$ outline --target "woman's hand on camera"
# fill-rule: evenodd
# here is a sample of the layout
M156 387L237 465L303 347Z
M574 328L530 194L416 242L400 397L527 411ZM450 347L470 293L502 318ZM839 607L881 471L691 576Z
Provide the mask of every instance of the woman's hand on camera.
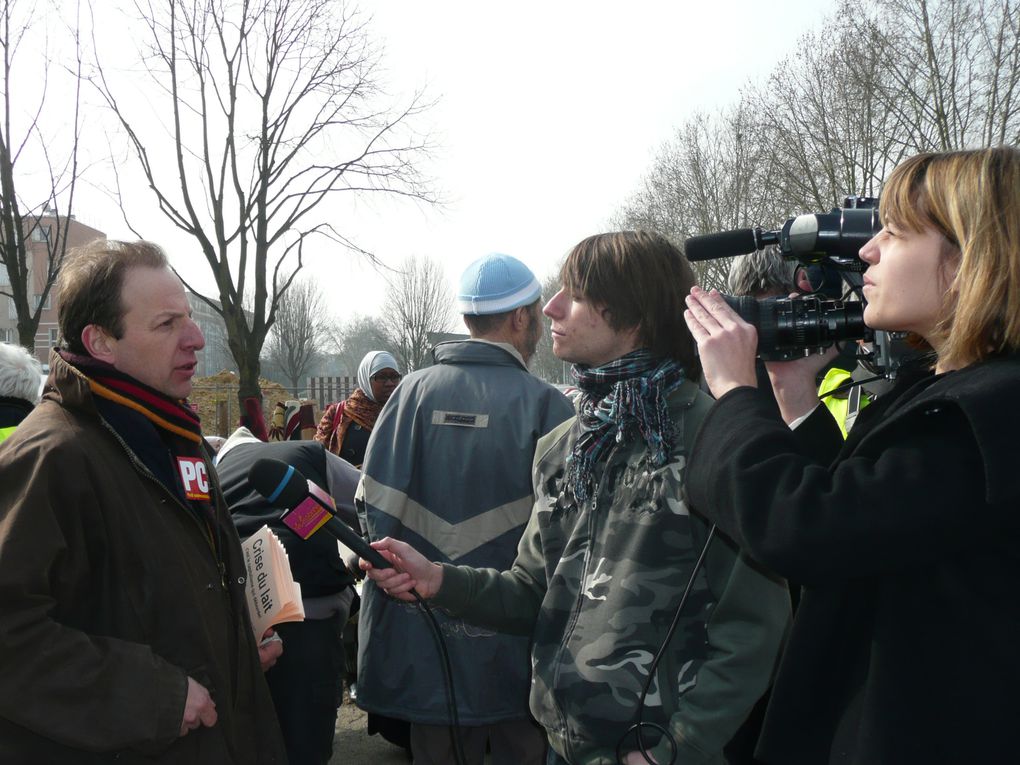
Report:
M433 597L442 585L443 571L441 566L431 562L408 544L391 538L387 537L370 544L385 558L394 564L392 568L376 569L366 560L360 559L359 566L376 585L388 595L399 600L414 602L413 588L424 600Z
M713 395L718 399L734 388L746 386L756 387L755 357L757 350L757 331L730 308L716 290L709 292L695 286L686 300L687 308L684 318L697 344L705 379Z

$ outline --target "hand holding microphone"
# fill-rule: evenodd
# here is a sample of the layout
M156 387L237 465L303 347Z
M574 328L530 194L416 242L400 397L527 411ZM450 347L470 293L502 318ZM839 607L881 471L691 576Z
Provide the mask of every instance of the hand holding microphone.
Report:
M409 544L387 537L376 543L378 552L385 553L389 561L383 569L370 561L362 559L361 567L380 589L393 598L409 602L415 602L414 592L423 599L428 599L434 596L441 587L443 576L442 566L430 561Z
M322 527L361 557L360 567L384 592L399 600L417 603L428 620L443 660L444 678L448 692L448 709L454 744L455 761L461 765L466 762L459 743L461 736L451 667L439 625L424 599L434 595L442 581L442 567L432 563L406 543L387 538L377 543L379 550L373 548L359 534L335 517L335 505L329 494L304 477L292 466L275 459L260 458L252 466L248 475L249 484L272 505L287 509L280 520L304 540Z
M288 509L281 519L286 526L303 539L307 539L321 527L376 568L391 568L392 564L371 547L364 538L336 517L334 503L329 494L306 478L292 466L276 459L260 458L252 466L248 475L249 482L253 488L274 506Z
M321 527L361 557L360 568L387 594L397 599L412 602L417 600L416 595L422 598L430 598L437 592L442 581L442 567L428 560L408 544L389 538L378 541L378 551L356 532L336 517L333 501L329 494L310 481L292 466L272 458L261 458L252 465L248 475L249 482L255 490L275 506L288 509L281 519L286 526L303 539L307 539Z

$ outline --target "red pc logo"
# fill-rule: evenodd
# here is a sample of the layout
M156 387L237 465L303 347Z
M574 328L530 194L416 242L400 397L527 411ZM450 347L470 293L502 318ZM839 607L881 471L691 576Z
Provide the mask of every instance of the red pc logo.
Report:
M210 500L208 472L204 460L196 457L178 457L178 465L182 482L187 499L192 500Z

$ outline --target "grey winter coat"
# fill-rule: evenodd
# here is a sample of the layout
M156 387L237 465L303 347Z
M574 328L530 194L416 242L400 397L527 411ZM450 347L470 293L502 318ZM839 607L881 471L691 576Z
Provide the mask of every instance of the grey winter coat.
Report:
M495 344L479 341L443 343L434 350L436 365L406 376L385 406L373 430L365 461L359 500L362 524L373 540L388 536L407 541L432 560L506 569L516 557L517 545L532 510L531 464L538 439L574 413L569 401L558 390L530 374L516 355ZM423 615L414 606L391 600L368 581L363 591L359 635L359 705L369 711L425 724L448 724L446 698L438 650ZM436 611L452 663L461 724L480 725L528 717L529 638L503 635Z

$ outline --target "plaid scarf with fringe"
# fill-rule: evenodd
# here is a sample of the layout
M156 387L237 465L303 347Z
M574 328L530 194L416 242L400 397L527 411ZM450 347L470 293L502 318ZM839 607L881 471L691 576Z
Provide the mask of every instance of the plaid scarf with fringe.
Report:
M588 500L595 490L594 467L614 444L629 443L637 434L643 439L649 451L652 464L657 467L664 465L675 441L676 431L668 410L668 395L685 380L683 368L673 360L653 357L647 349L638 349L600 367L573 366L572 373L582 394L578 403L578 416L582 431L567 462L565 480L579 502Z

